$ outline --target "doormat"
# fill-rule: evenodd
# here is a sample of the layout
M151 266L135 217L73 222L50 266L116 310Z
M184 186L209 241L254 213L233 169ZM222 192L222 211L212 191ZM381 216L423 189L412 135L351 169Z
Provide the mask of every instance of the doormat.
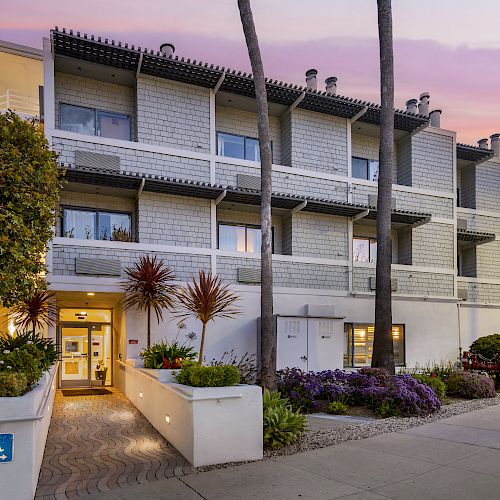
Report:
M62 392L63 396L85 396L104 395L108 395L112 394L112 391L106 389L98 388L92 388L90 389L63 389Z

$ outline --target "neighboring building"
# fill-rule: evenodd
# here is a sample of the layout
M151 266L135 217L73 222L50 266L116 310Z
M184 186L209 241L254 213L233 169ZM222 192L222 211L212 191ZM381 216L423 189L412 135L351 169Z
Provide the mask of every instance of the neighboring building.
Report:
M39 98L40 90L43 84L43 54L42 50L37 49L0 40L0 66L2 70L0 73L0 112L10 109L26 117L40 116Z
M241 296L242 316L208 325L206 353L208 360L234 348L237 353L258 353L259 287L259 158L253 82L248 75L172 56L173 47L165 44L161 53L56 29L44 43L45 134L68 169L59 207L56 235L47 257L49 286L56 291L61 323L58 334L63 352L61 385L88 385L94 382L97 362L108 365L108 383L120 384L120 368L113 360L135 357L145 345L145 315L134 311L123 312L120 283L125 269L145 254L156 255L172 266L179 281L186 281L202 267L220 274ZM336 96L334 79L328 79L328 93L316 89L316 74L308 71L308 89L268 80L273 161L273 208L275 312L278 335L278 364L313 370L370 364L373 336L376 244L376 206L380 108L373 104ZM455 133L439 128L439 112L430 113L433 125L429 126L427 95L420 100L421 115L413 113L417 103L409 101L409 111L395 111L395 161L393 171L393 333L397 363L412 366L434 360L453 360L479 336L497 331L500 315L500 272L497 260L499 245L494 236L500 232L500 161L497 136L493 137L493 150L456 144ZM200 331L200 326L189 320L180 332L169 314L165 322L153 330L153 340Z

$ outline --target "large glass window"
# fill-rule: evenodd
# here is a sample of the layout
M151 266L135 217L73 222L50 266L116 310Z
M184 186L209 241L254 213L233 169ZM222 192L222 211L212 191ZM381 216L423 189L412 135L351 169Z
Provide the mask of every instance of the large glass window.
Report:
M222 156L255 161L260 161L260 152L258 139L233 134L218 132L217 136L218 148L218 155Z
M377 255L377 243L376 239L372 238L364 237L356 237L356 235L353 239L353 258L354 262L358 262L375 263Z
M374 324L349 323L345 323L344 367L353 367L370 366L372 358L374 333ZM392 325L392 331L394 358L396 365L404 365L405 361L404 336L404 325Z
M357 178L374 181L378 181L379 165L379 161L373 160L363 159L365 158L352 157L352 177Z
M219 225L219 249L224 250L255 253L260 252L261 248L261 226L227 223L220 222ZM274 242L274 230L273 232L273 244Z
M64 208L63 213L62 236L71 238L82 239L93 239L117 241L132 241L131 224L131 214L114 212L72 208Z
M131 121L129 116L122 114L104 111L78 106L60 103L60 129L87 135L94 135L116 139L127 140L131 140Z

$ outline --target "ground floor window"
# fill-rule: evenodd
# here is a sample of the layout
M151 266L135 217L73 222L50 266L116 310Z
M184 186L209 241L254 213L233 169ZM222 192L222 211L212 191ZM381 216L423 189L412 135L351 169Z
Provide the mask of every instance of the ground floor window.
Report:
M371 365L373 347L374 329L374 324L356 323L346 323L344 328L345 334L344 363L344 367L358 367ZM395 364L398 365L404 365L405 361L405 352L404 325L393 325L392 330Z

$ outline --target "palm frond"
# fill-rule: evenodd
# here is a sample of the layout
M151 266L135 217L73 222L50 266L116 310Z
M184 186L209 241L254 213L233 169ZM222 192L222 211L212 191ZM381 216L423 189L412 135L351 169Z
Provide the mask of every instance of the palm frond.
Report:
M205 324L218 318L231 318L241 313L240 307L235 303L239 300L239 296L234 293L228 284L222 284L221 276L217 275L213 276L211 272L206 273L204 270L200 270L197 279L193 276L191 283L188 283L177 291L177 309L174 315L181 320L191 316L195 317Z
M15 305L12 309L14 325L24 330L34 327L40 329L46 326L55 326L57 323L57 310L55 302L55 292L44 290L39 290L34 293L32 297Z
M124 301L124 310L134 309L145 310L149 308L154 309L158 322L163 319L163 309L172 309L174 305L176 285L171 282L176 279L173 270L162 261L155 256L142 256L134 266L125 269L126 279L120 284L126 294Z

